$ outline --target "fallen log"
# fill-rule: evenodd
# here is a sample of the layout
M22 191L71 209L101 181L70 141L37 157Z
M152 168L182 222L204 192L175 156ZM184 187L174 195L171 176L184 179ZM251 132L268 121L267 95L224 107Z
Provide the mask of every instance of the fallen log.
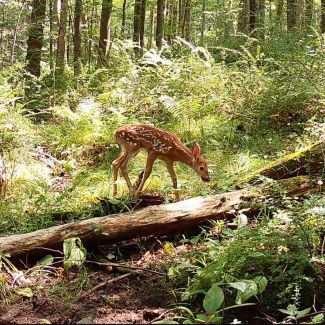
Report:
M244 209L247 215L255 214L260 210L263 200L268 193L274 194L274 188L269 184L265 186L257 186L222 194L204 197L197 197L175 203L147 207L141 210L84 220L40 230L30 233L0 237L0 253L7 253L13 256L28 253L35 253L44 252L44 248L62 247L62 243L66 238L78 237L84 242L93 241L115 242L135 238L139 236L181 233L188 229L205 223L209 220L232 218L236 216L239 210ZM316 182L311 182L304 176L285 183L276 182L278 186L291 195L300 195L318 187Z
M261 176L264 176L273 179L278 180L301 175L316 175L324 172L325 166L325 137L324 139L314 144L293 153L287 155L277 160L258 170L248 174L248 175L236 182L236 188L239 189L244 187L248 183L252 183Z

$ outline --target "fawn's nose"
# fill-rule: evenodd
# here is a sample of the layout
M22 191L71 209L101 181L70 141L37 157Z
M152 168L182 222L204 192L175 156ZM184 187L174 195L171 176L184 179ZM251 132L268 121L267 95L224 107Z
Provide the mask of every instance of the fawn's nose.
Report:
M208 176L206 177L201 177L202 181L205 182L210 182L210 177Z

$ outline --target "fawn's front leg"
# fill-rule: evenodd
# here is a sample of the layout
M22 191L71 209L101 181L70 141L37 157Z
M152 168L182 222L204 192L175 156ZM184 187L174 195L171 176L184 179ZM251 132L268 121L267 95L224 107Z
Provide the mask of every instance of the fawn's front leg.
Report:
M155 161L157 157L155 153L153 152L148 152L148 154L146 166L145 171L141 173L140 175L143 173L143 175L140 183L136 190L135 194L135 198L138 198L141 193L142 190L146 181L150 175L151 174L154 162Z
M165 160L165 161L167 168L167 169L172 180L175 196L175 200L178 201L179 201L179 195L177 187L177 177L174 168L173 163L174 165L173 161L169 160Z

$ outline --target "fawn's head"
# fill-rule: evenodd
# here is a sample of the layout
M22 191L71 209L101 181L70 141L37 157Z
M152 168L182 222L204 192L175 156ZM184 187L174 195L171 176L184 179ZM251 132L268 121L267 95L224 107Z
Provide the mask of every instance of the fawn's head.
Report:
M195 172L201 177L202 181L207 182L211 181L210 180L210 178L208 170L207 162L201 155L201 149L199 145L200 144L195 143L192 149L193 158L192 167Z

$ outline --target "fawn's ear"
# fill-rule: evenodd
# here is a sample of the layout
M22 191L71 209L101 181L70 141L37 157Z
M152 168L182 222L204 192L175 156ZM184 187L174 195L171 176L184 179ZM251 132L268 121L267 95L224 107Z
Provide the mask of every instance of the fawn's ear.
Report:
M194 157L194 158L198 158L201 154L201 149L198 143L195 143L192 149L192 153Z

